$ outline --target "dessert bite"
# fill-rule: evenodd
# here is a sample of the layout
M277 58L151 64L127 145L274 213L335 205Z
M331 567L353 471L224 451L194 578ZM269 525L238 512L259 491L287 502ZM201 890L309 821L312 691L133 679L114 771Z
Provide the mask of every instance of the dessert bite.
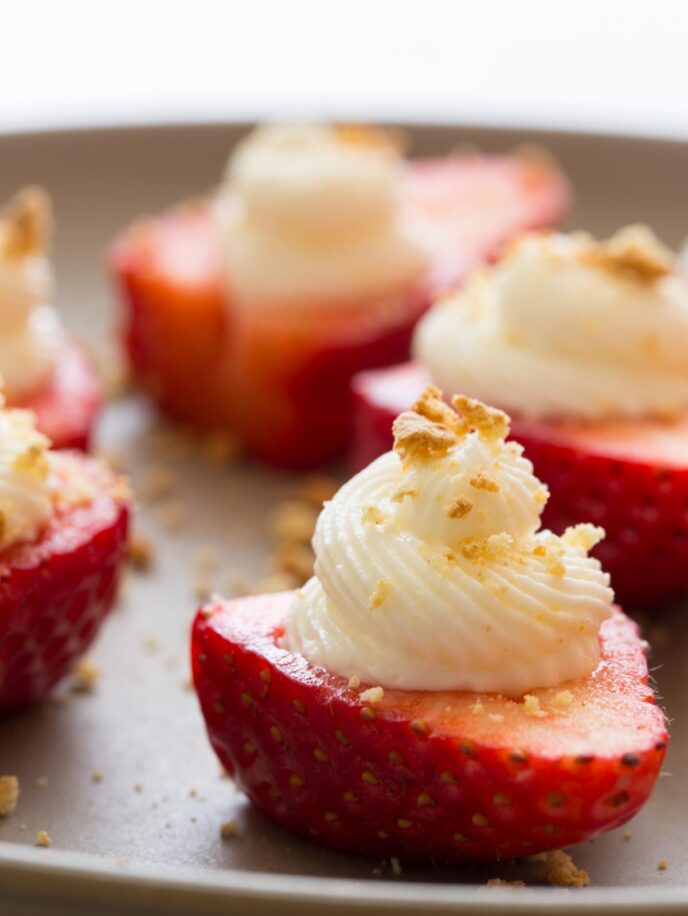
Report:
M27 410L0 408L0 716L44 697L60 678L69 672L93 639L113 601L125 556L129 514L129 493L126 484L99 462L76 451L50 451L48 440L36 429L34 416Z
M21 190L0 213L0 374L4 380L6 397L9 405L31 409L35 414L38 428L50 438L54 448L88 449L92 429L103 401L101 384L88 360L78 345L70 339L53 304L53 271L49 256L53 220L50 199L40 188L28 187Z
M594 553L611 575L617 597L626 605L653 606L670 600L688 589L688 557L684 518L688 492L688 276L681 272L675 256L645 227L629 227L603 242L582 233L567 235L527 235L514 242L495 266L476 272L461 291L438 301L418 326L413 343L415 362L380 372L362 373L354 382L355 414L354 461L359 468L389 446L393 417L418 396L428 382L490 401L511 412L515 437L522 443L551 494L543 522L556 532L582 520L604 526L607 536Z
M525 156L452 156L409 163L388 134L372 130L318 126L261 127L242 140L230 157L223 181L213 195L136 224L117 239L112 252L113 271L122 295L124 341L135 377L168 415L195 428L232 430L253 454L279 465L305 468L333 458L345 449L350 429L350 381L355 372L407 359L413 326L439 290L458 284L470 268L495 254L503 243L523 228L551 225L565 213L568 192L563 177L553 165Z
M210 603L197 614L192 633L192 672L211 742L223 765L252 800L279 824L332 848L364 854L446 862L519 857L580 842L627 822L648 798L661 767L667 740L666 720L648 684L645 645L634 623L614 604L608 576L588 552L604 533L591 525L579 525L558 536L539 527L547 493L517 442L507 442L508 416L462 396L445 405L438 390L429 388L411 411L400 414L394 425L394 447L347 483L323 509L314 535L315 575L300 591Z

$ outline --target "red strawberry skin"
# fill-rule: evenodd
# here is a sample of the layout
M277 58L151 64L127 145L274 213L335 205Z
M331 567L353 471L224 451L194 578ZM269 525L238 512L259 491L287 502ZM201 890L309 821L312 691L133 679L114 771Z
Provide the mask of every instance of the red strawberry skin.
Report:
M54 449L73 449L88 450L91 440L92 432L103 403L102 385L93 367L81 349L71 341L62 350L50 380L36 392L11 405L29 409L35 412L38 429L49 437Z
M40 699L68 672L91 643L113 602L126 553L129 513L128 501L121 482L99 463L76 452L64 452L54 455L58 473L78 474L95 488L96 496L81 505L59 506L53 518L36 541L13 546L0 552L0 714L9 713Z
M459 282L474 265L497 253L502 244L519 230L553 224L564 214L568 200L567 185L559 172L515 157L480 156L426 160L409 166L402 193L402 211L407 221L423 226L433 253L432 267L419 285L359 303L321 304L282 301L254 312L234 309L216 231L206 202L186 205L125 231L112 246L111 267L124 304L123 337L135 377L171 418L201 429L231 429L254 455L280 466L305 467L321 464L344 452L351 430L350 380L354 374L367 368L390 365L408 358L413 327L439 291Z
M448 862L516 857L580 842L627 822L648 798L660 769L667 741L666 721L649 688L644 646L633 623L618 610L602 627L602 661L594 676L565 684L575 698L566 710L551 707L558 688L536 691L545 716L526 715L523 703L481 694L485 713L474 713L476 694L386 691L382 701L371 707L343 680L278 647L291 592L209 604L198 612L192 631L193 677L212 745L223 764L249 797L278 823L334 849L376 856Z
M543 526L560 534L566 527L583 521L603 526L607 535L593 552L610 576L618 601L627 607L650 608L670 602L688 590L688 534L686 530L686 507L688 503L688 419L665 423L651 421L586 424L532 423L512 417L512 437L523 445L538 477L548 485L551 494L543 515ZM401 411L408 409L430 381L428 373L417 364L409 363L383 370L361 373L352 382L354 413L351 459L354 470L360 470L392 446L391 423Z

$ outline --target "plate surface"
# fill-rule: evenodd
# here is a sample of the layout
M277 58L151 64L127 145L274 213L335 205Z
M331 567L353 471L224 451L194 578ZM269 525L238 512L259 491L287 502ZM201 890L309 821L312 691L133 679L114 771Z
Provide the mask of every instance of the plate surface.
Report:
M134 482L162 460L174 465L187 518L180 530L171 534L150 507L142 506L138 527L153 537L156 549L155 571L130 576L129 587L92 654L102 673L94 693L51 702L0 724L0 772L18 774L23 792L15 815L0 821L0 902L26 914L60 898L72 913L117 910L273 912L373 912L613 912L683 912L688 905L688 795L682 775L688 772L688 722L685 717L685 679L688 672L688 629L682 626L682 608L672 609L650 623L648 633L655 646L650 661L673 723L671 748L653 800L629 828L575 849L574 861L589 870L592 886L581 893L536 887L518 891L481 888L489 876L540 882L539 866L431 870L408 868L397 878L386 864L373 876L374 862L331 854L278 830L250 808L221 774L209 747L193 693L188 689L187 634L195 606L193 550L206 543L218 546L221 559L216 588L234 572L249 576L263 570L269 553L266 520L271 507L294 488L295 477L241 464L222 470L197 454L172 456L151 432L156 420L144 404L133 398L112 404L100 429L100 446L128 454ZM240 127L219 125L85 131L0 137L0 200L26 182L40 182L54 194L57 212L58 303L74 333L101 346L113 328L114 307L102 260L106 241L133 217L205 190L217 180ZM577 194L569 225L603 234L628 221L652 223L669 243L678 244L686 230L688 144L643 139L445 127L409 128L413 153L441 152L463 141L500 151L522 142L547 144L571 176ZM218 827L231 818L240 822L240 837L222 842ZM38 829L47 830L54 841L50 851L32 847Z

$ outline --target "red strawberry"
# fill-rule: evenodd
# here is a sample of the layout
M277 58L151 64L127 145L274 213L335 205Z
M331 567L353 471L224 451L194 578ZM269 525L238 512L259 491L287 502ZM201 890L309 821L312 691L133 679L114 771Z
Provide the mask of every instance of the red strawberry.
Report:
M493 255L503 242L521 229L551 224L560 218L566 208L567 192L563 177L553 169L511 157L466 157L429 160L411 165L404 189L403 211L431 243L437 256L421 286L355 304L325 305L280 302L255 314L233 314L207 204L190 205L146 222L123 234L114 246L111 264L126 303L124 336L135 375L170 416L201 428L231 428L256 455L283 466L306 466L321 463L341 453L348 439L350 416L349 382L353 374L366 368L392 364L408 357L412 328L439 288L457 282L476 262Z
M64 347L51 377L47 384L31 395L11 405L31 409L36 415L36 423L39 430L49 437L54 448L87 450L90 443L93 427L103 403L102 386L93 368L77 344L71 343Z
M125 556L129 513L127 498L121 482L101 464L76 453L62 452L54 455L55 468L68 487L79 486L80 481L95 490L95 495L82 502L59 502L54 516L37 540L12 546L0 552L0 714L12 711L44 697L57 681L69 671L91 642L114 599L118 577Z
M221 264L208 206L199 202L136 225L117 240L112 250L111 264L125 303L123 334L132 369L138 381L171 417L182 422L205 428L222 427L228 424L226 386L220 384L227 333L227 308L222 289Z
M197 614L191 639L194 680L212 745L224 765L251 799L278 823L333 848L372 855L449 861L520 856L579 842L626 822L648 798L661 766L667 739L666 721L649 688L644 645L634 624L619 610L601 627L602 661L593 676L564 685L570 696L557 688L534 690L542 715L529 714L523 702L494 695L479 695L484 711L475 712L477 694L388 690L374 707L344 680L279 647L291 592L209 604Z
M688 416L676 421L625 421L585 423L532 423L512 417L512 437L523 445L538 477L550 487L550 497L543 516L543 526L560 534L567 526L583 521L603 526L607 536L593 551L609 574L618 600L629 607L653 606L668 602L688 590L688 531L686 525L688 498ZM352 441L352 461L356 471L392 447L391 423L401 411L408 409L430 381L428 373L415 363L407 363L390 369L362 373L353 380L354 430Z

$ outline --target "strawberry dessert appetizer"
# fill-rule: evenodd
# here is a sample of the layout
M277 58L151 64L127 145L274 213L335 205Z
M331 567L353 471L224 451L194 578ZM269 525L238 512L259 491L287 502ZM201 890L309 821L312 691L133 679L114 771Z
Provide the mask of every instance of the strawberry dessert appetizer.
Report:
M459 293L439 301L418 326L414 341L415 362L380 372L362 373L355 381L355 464L360 467L389 447L393 417L412 403L429 381L448 390L461 390L507 409L513 417L513 430L552 493L543 522L557 533L572 523L588 521L605 527L606 537L595 553L611 576L617 597L627 606L653 606L671 600L688 588L688 542L685 513L688 502L688 276L682 275L676 259L646 227L630 227L599 243L586 235L527 235L514 242L497 265L477 272Z
M588 553L604 532L582 524L558 536L539 527L547 494L518 443L507 441L508 417L475 401L457 396L450 408L432 387L394 425L394 448L353 478L324 507L314 535L315 575L300 591L210 603L199 611L193 628L192 660L195 683L213 749L249 797L278 823L332 848L382 857L395 856L444 862L522 856L580 842L627 822L648 798L660 769L667 741L666 720L649 687L644 643L635 626L614 603L608 576Z
M48 249L52 228L51 200L38 188L25 188L9 203L0 217L0 373L4 380L7 399L11 405L30 409L35 413L38 428L49 437L55 448L88 448L93 424L102 405L102 391L100 381L80 348L69 338L51 301L53 293L53 278Z
M76 451L49 451L49 441L36 430L34 416L27 410L0 408L0 714L11 712L45 696L54 684L71 669L93 639L114 598L126 550L129 509L128 487L100 463Z
M111 262L125 301L124 338L135 377L170 416L197 428L231 430L252 453L281 466L312 466L336 456L345 448L350 430L350 379L359 370L392 364L408 357L412 328L439 290L458 284L469 269L496 253L503 242L525 227L547 226L558 220L566 209L567 189L560 172L543 161L514 156L454 156L408 164L386 134L369 130L304 126L274 126L259 129L240 142L229 161L224 180L211 199L189 204L134 226L116 241Z

